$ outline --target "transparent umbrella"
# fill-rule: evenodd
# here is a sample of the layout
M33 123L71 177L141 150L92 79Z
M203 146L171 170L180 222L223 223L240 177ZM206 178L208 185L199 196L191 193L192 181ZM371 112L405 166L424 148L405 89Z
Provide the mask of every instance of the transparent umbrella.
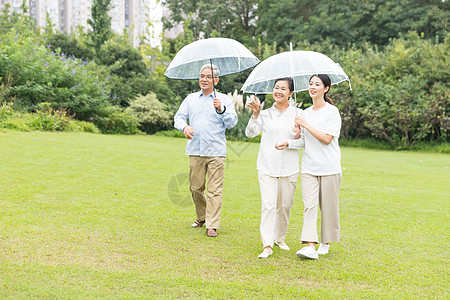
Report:
M308 89L309 81L310 77L315 74L326 74L330 77L332 84L337 84L344 81L350 81L348 77L343 70L340 65L335 62L325 55L317 52L309 51L294 51L290 51L281 53L270 57L260 63L251 73L248 77L241 90L246 93L259 94L271 94L273 89L274 83L277 78L290 77L294 79L294 92L302 91Z
M222 76L240 72L255 66L260 61L247 48L237 41L229 38L209 38L207 39L199 40L185 46L178 52L169 65L164 75L169 78L174 79L198 79L200 74L201 67L206 64L211 64L211 69L213 64L217 66ZM214 97L216 96L214 86Z
M210 38L199 40L185 46L178 52L169 65L164 75L173 79L199 79L200 69L204 64L214 64L219 68L221 76L240 72L253 67L259 63L259 59L254 56L248 49L236 40L225 38Z

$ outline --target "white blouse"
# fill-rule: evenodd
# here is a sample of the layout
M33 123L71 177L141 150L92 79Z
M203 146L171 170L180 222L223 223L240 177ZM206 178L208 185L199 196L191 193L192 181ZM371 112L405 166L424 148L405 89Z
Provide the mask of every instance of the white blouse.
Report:
M315 128L320 131L333 136L329 145L324 144L315 138L309 131L302 128L302 137L298 140L289 140L289 148L304 148L302 156L301 173L305 173L317 176L321 176L332 175L342 173L340 159L341 161L341 154L338 142L341 128L341 119L338 108L328 103L324 107L317 111L313 110L311 106L304 111L305 115L305 120L311 124Z
M262 132L260 146L257 161L257 169L261 172L273 177L285 177L290 176L299 172L299 151L295 149L276 150L275 145L294 138L292 131L294 127L294 120L296 116L304 116L303 110L290 106L282 113L273 105L272 107L261 111L257 119L250 118L245 132L247 137L255 137Z

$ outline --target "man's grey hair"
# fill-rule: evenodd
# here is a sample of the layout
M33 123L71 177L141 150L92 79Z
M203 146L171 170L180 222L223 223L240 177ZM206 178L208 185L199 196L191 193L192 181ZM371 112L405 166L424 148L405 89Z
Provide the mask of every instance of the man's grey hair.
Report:
M205 69L212 69L213 71L214 78L219 78L220 74L220 72L217 66L213 64L204 64L201 68L200 73Z

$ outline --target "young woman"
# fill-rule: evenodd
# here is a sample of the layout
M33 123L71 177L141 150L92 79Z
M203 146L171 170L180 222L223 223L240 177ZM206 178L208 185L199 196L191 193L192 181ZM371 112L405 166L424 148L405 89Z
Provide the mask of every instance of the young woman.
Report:
M296 252L300 258L318 259L319 254L327 254L329 250L329 242L334 241L338 242L340 237L339 206L339 191L342 173L340 162L341 155L338 140L340 134L341 122L339 111L327 95L331 86L331 80L327 75L319 74L311 77L309 84L309 94L312 99L313 105L305 110L305 116L296 116L296 122L302 129L302 139L304 139L304 150L302 155L301 176L301 183L304 206L304 221L301 238L301 242L308 245ZM319 242L317 232L317 217L319 206L321 211L321 244L316 252L316 246ZM299 148L298 141L283 142L280 147Z
M290 250L285 241L294 195L299 174L299 151L295 149L287 149L279 152L276 148L279 142L294 138L293 129L295 125L295 116L304 116L303 111L294 107L289 104L289 99L294 90L293 78L280 78L275 81L273 92L275 103L272 107L261 111L261 104L256 100L246 105L253 110L253 114L249 121L246 130L246 137L254 137L262 133L257 162L257 167L261 193L262 207L260 230L264 251L257 257L266 258L272 254L274 243L284 250Z

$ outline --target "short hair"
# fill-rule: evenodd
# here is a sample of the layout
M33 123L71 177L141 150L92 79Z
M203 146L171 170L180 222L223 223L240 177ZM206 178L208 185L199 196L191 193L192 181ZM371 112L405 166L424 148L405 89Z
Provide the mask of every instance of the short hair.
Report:
M215 78L218 78L220 76L220 72L217 66L213 64L205 64L201 67L200 72L200 73L205 69L211 69L213 70L213 74Z
M281 78L277 78L274 83L274 88L276 84L279 81L286 81L288 84L289 91L292 92L294 91L294 82L292 78L290 77L285 77Z

